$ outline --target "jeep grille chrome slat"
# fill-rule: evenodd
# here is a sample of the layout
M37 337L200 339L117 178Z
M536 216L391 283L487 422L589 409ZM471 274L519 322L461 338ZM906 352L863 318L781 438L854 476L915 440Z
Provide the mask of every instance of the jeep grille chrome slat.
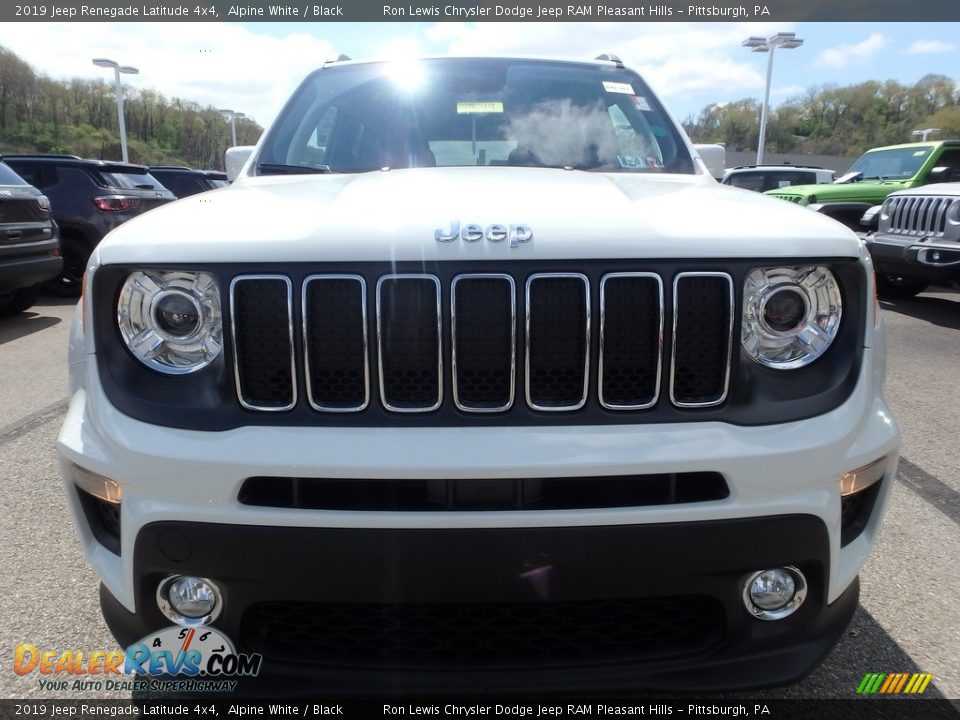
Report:
M516 300L515 283L511 275L487 273L458 275L451 283L451 360L454 402L458 409L467 412L503 412L513 405L515 392L516 338Z
M292 285L290 279L282 275L243 275L235 278L230 284L231 306L231 326L237 399L244 408L257 411L276 412L290 410L296 405L297 397L293 331Z
M585 406L589 384L590 312L589 279L584 275L579 273L537 273L529 276L526 283L526 332L525 391L527 403L531 409L552 412L577 410Z
M954 198L933 196L901 196L891 198L887 212L890 224L887 232L897 235L924 237L942 237L945 233L947 213L952 204L958 200Z
M304 352L304 369L308 401L315 410L326 412L360 412L368 406L370 393L367 324L366 283L362 276L330 274L326 275L311 275L304 280L302 294L302 328Z
M727 273L711 272L683 272L675 276L673 290L673 326L670 389L671 402L678 407L691 408L703 408L722 404L728 395L733 335L734 300L732 278Z
M378 365L381 403L390 411L404 413L422 413L438 409L442 403L442 368L441 285L437 276L420 274L395 274L382 276L378 281L376 289Z
M651 408L657 403L661 379L664 318L663 287L661 278L657 274L642 272L607 273L600 282L600 314L598 380L598 396L601 406L611 410L635 410Z

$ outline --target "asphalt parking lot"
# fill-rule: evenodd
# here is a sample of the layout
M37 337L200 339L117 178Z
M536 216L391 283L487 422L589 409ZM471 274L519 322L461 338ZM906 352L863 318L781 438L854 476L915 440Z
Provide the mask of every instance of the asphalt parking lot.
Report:
M750 698L850 698L867 672L928 672L934 675L925 697L960 698L960 581L960 464L957 460L960 411L960 290L937 289L912 300L883 304L888 333L888 397L903 431L902 461L880 540L861 576L861 604L854 621L825 663L803 682L788 688L750 693ZM0 698L66 697L80 699L124 697L120 692L51 692L40 689L36 675L21 677L12 672L14 646L26 642L48 649L117 649L101 618L97 602L97 580L86 564L61 495L53 445L67 405L66 346L72 303L47 299L21 316L0 319L0 474L6 486L0 496L0 537L5 569L0 578L0 650L7 661L0 663Z

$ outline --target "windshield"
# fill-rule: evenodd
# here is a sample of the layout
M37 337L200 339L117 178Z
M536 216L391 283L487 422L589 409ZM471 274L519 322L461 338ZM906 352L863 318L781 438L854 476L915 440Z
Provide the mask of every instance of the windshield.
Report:
M623 69L580 64L515 60L446 59L406 63L381 63L341 66L316 71L301 85L272 128L258 158L261 174L291 166L335 172L360 172L390 168L449 166L519 166L564 167L611 172L693 172L693 164L680 134L639 77Z
M913 177L933 150L931 147L910 147L893 149L869 151L854 163L846 174L857 172L861 172L863 180L874 179L908 179Z

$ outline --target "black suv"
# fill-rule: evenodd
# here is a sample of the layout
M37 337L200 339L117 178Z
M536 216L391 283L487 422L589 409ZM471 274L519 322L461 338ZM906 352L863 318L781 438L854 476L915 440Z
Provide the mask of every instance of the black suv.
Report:
M216 171L202 171L183 166L152 166L148 168L151 175L156 178L179 198L226 186L228 184L226 174Z
M44 284L47 290L62 296L74 297L79 295L82 277L91 251L104 235L127 220L161 204L174 200L175 196L141 165L87 159L66 155L4 155L3 160L28 182L41 190L50 200L55 221L59 225L63 257L63 270L57 278Z
M37 189L29 184L9 167L0 161L0 315L14 314L30 308L40 296L42 282L59 274L63 264L56 229L51 216L50 201Z

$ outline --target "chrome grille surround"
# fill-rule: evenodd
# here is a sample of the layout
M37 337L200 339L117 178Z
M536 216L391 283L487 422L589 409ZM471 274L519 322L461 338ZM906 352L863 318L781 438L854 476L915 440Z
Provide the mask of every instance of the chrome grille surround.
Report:
M732 277L726 272L707 272L693 271L679 273L674 277L673 288L673 323L671 357L670 386L670 398L673 405L683 408L703 408L716 406L722 404L726 400L729 390L733 340L734 316L735 303ZM678 323L681 309L679 302L679 285L685 278L714 277L726 279L729 294L728 299L728 309L729 321L727 331L727 348L723 386L722 392L715 398L708 401L685 401L678 398L676 394Z
M553 272L531 274L527 279L525 295L526 303L525 330L525 392L527 405L532 409L549 412L557 412L578 410L586 404L589 388L589 368L591 331L590 324L591 317L590 306L590 285L589 280L583 273ZM536 402L531 393L531 301L533 285L537 282L550 279L576 279L583 283L585 300L584 347L583 392L578 402L565 405L543 405Z
M516 368L516 285L512 276L500 273L468 273L455 276L451 282L450 291L451 346L452 389L455 406L463 412L482 413L502 412L510 409L515 402ZM510 345L509 396L508 401L500 406L482 406L468 405L462 402L459 393L457 357L457 327L456 322L457 284L481 279L494 280L503 280L509 284L510 292Z
M235 277L230 284L231 331L233 350L233 365L236 395L239 402L244 409L266 412L279 412L291 410L296 406L298 397L296 363L294 341L292 291L292 282L287 276L279 274L250 274ZM291 401L283 405L267 405L250 402L244 395L237 339L238 335L235 310L237 306L236 290L238 285L250 281L280 281L286 285L287 293L286 312L287 316L290 362L291 392Z
M314 274L306 277L303 282L301 295L302 331L306 392L309 404L315 410L326 412L343 413L363 411L369 405L370 395L369 356L367 305L367 286L363 276L348 274ZM359 284L361 306L364 397L362 403L354 407L341 407L323 404L315 400L311 369L310 344L308 337L309 322L308 293L311 283L337 280L354 281Z
M443 366L442 353L443 339L442 316L441 285L439 278L429 274L389 274L379 277L376 287L376 321L379 385L381 402L384 408L393 412L404 413L422 413L434 411L443 404ZM384 284L388 282L406 282L412 280L429 281L435 285L436 303L437 361L436 365L437 379L437 397L433 404L416 407L405 407L392 404L387 400L384 373L384 350L383 303L382 292Z
M641 410L650 408L656 405L659 400L662 375L664 335L664 320L665 316L663 282L659 274L648 272L613 272L603 276L600 285L600 319L599 342L598 375L598 400L603 407L609 410ZM604 353L606 333L606 301L607 281L621 278L645 278L655 280L657 288L658 304L657 361L653 397L649 402L637 404L620 404L608 402L605 398L603 385L604 371Z

